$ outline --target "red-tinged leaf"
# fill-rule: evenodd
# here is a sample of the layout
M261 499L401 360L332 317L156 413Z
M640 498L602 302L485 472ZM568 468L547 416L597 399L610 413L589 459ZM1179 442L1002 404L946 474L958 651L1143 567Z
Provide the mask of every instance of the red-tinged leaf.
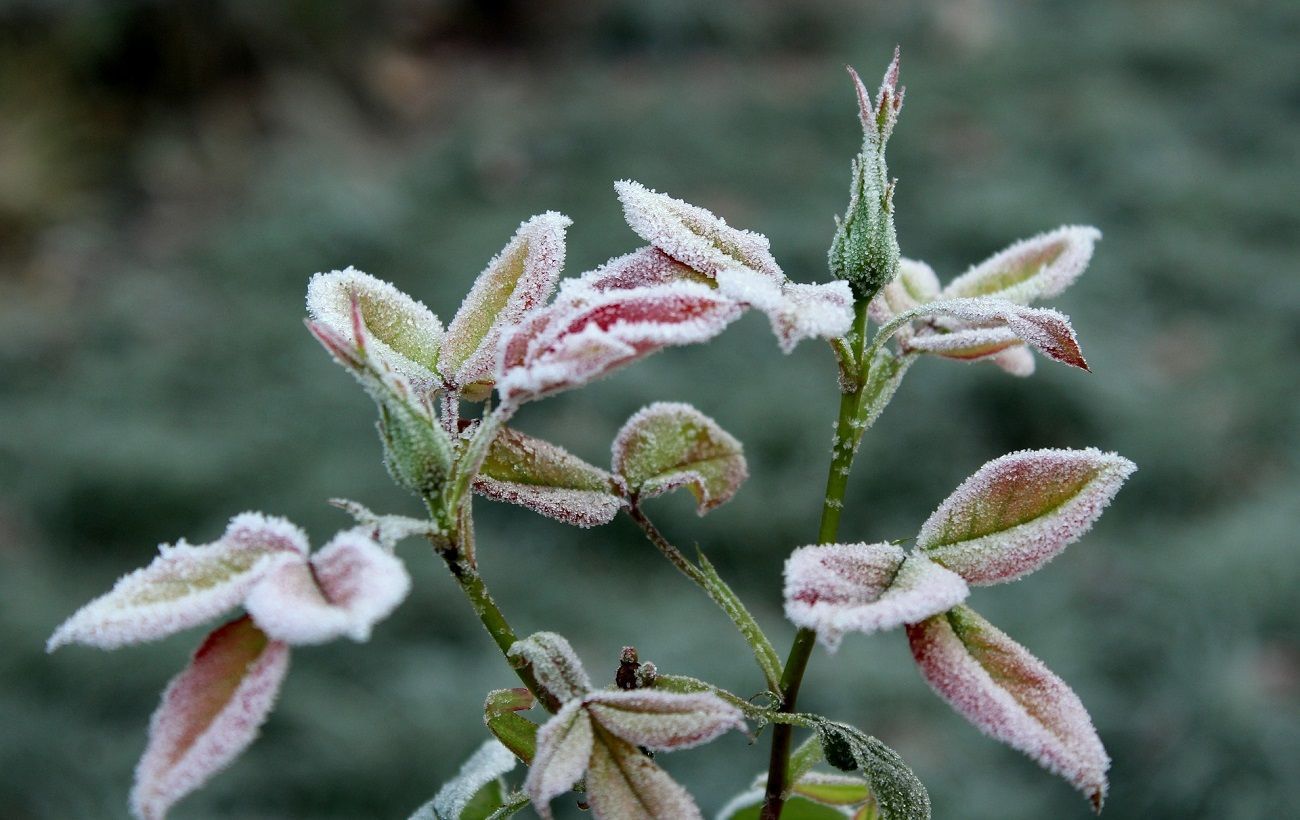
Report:
M587 300L557 302L517 327L503 342L502 371L497 387L504 400L517 403L582 385L667 346L693 344L713 338L740 315L742 307L705 286L683 282L670 285L610 291Z
M991 461L960 485L924 523L917 538L917 549L973 584L984 585L1013 580L1038 569L1079 538L1089 529L1137 466L1119 455L1090 448L1081 450L1053 450L1019 451Z
M438 365L444 377L455 386L463 388L491 378L501 334L518 323L529 313L541 307L554 289L565 260L565 232L572 220L556 212L546 212L522 223L513 238L480 275L448 327Z
M388 283L351 268L313 275L308 288L307 309L314 322L309 324L313 333L340 362L348 366L356 346L365 345L373 357L409 378L431 381L435 378L435 367L443 337L443 328L437 317L423 305ZM359 313L360 323L354 322L353 304Z
M556 445L507 428L502 430L493 441L486 459L473 485L476 492L491 499L521 505L541 514L579 527L589 527L609 522L625 504L619 481L609 473L582 460Z
M623 206L627 223L640 237L672 258L701 273L714 277L720 271L738 265L767 275L779 282L784 280L784 275L770 252L768 239L760 234L731 227L722 219L707 210L649 189L636 182L625 180L614 183Z
M562 281L560 299L580 297L582 291L601 293L611 291L671 284L676 282L687 281L710 285L712 280L708 277L679 262L657 248L649 246L610 260L593 271L588 272L575 279Z
M207 621L241 604L248 593L266 573L283 564L301 562L309 549L305 533L285 519L247 513L234 517L222 537L213 543L195 546L182 541L160 547L160 555L146 567L121 578L109 592L86 605L60 626L46 644L48 652L68 643L79 643L106 649L159 639Z
M796 550L786 562L784 595L786 616L798 626L816 631L819 639L830 651L836 650L844 634L851 631L867 634L922 620L947 609L966 598L969 589L961 577L921 555L904 553L902 549L888 543L868 544L811 545Z
M552 817L549 804L553 798L570 790L587 769L594 748L594 731L592 722L581 701L573 700L564 705L540 730L537 737L537 751L524 784L524 789L538 814L547 820Z
M970 299L947 299L931 303L919 309L921 316L960 319L958 324L931 322L931 334L918 334L900 339L903 350L925 351L932 348L937 354L959 358L979 358L1000 353L1014 343L1009 334L1036 348L1049 358L1085 370L1089 369L1067 317L1054 310L1027 308L1001 299L974 298ZM945 335L958 337L955 342L945 343Z
M660 402L648 406L631 417L620 430L612 445L613 470L623 478L631 492L643 498L655 497L681 487L688 487L697 500L697 511L702 515L732 498L748 475L742 444L713 421L688 404Z
M605 730L633 744L655 751L669 751L690 748L710 741L731 729L745 729L743 714L739 709L711 693L685 694L638 689L625 691L602 691L588 695L585 700L589 714Z
M899 116L906 89L898 85L900 73L900 49L896 47L892 60L886 70L874 102L861 79L853 68L847 68L856 87L860 111L859 114L868 143L879 151L891 134Z
M271 709L289 664L288 645L269 640L246 615L214 631L196 652L188 668L171 681L152 719L148 746L138 766L131 801L134 813L143 820L162 819L170 807L228 765L253 741Z
M520 687L506 690L496 690L488 694L484 706L484 722L493 735L517 757L526 764L531 765L536 755L538 726L518 713L532 708L536 700L528 689Z
M951 282L942 292L945 298L992 297L1024 304L1058 295L1076 280L1086 268L1101 234L1096 228L1080 226L1065 226L1016 243L975 266Z
M401 560L370 538L364 527L340 533L308 561L286 564L269 572L249 593L244 606L259 626L273 638L294 645L320 644L345 635L356 641L367 641L373 625L389 615L410 591L410 578Z
M662 769L629 743L597 730L597 739L594 744L586 777L586 799L596 820L699 820L702 816L692 797Z
M1073 691L1032 654L967 607L962 606L907 628L914 658L931 687L982 732L1022 752L1081 791L1098 811L1106 794L1109 759L1083 705Z
M940 286L938 277L930 266L923 262L900 257L897 277L882 288L869 304L870 319L882 326L896 316L940 298Z

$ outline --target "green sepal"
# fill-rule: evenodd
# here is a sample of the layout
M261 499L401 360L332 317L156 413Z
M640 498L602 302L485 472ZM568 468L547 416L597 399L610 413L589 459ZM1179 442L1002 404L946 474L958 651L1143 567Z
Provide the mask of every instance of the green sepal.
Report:
M525 687L492 691L487 697L484 706L484 719L488 728L499 741L526 764L530 765L536 753L538 725L517 713L531 708L536 700Z

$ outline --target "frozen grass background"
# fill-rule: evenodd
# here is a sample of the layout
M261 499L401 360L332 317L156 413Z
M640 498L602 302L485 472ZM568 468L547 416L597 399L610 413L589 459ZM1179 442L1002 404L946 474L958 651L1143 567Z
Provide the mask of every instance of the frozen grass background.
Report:
M1300 618L1297 614L1297 348L1300 338L1295 149L1300 125L1300 12L1293 2L1028 4L975 0L942 4L611 2L376 3L345 12L326 4L5 2L0 4L0 809L6 818L120 817L156 696L201 636L107 654L73 647L46 658L41 643L63 617L171 539L208 540L243 508L291 516L322 542L346 520L322 500L340 494L393 513L418 509L386 480L366 399L300 326L309 274L351 264L395 282L449 318L474 275L527 215L554 208L572 215L568 271L575 274L639 243L623 225L610 183L630 176L769 234L777 257L795 279L824 279L824 256L859 136L846 62L873 78L901 42L908 102L891 147L901 245L948 277L1014 239L1066 222L1096 223L1106 234L1089 273L1056 304L1074 318L1095 376L1041 363L1031 381L941 360L920 363L864 446L844 519L845 538L906 538L950 489L987 459L1019 447L1096 445L1132 457L1141 469L1087 540L1026 581L976 592L974 604L1076 686L1115 760L1107 818L1280 817L1300 803ZM366 643L298 651L281 705L251 752L175 813L181 817L401 817L426 799L482 738L482 695L514 681L440 567L414 541L403 548L417 581L411 600ZM669 352L588 389L528 408L517 423L600 463L621 420L651 399L693 401L746 443L754 477L734 502L699 521L684 498L655 501L651 512L681 545L702 544L785 648L791 631L779 614L779 567L787 551L813 537L836 398L830 352L811 343L782 358L760 317L750 317L710 347ZM629 642L665 670L702 675L746 693L759 687L745 650L721 616L623 523L581 532L509 508L478 504L483 570L519 631L561 630L600 676ZM980 737L926 690L898 633L847 640L837 656L816 655L802 705L860 725L899 749L930 786L938 818L1086 817L1085 801L1018 755ZM666 761L712 811L764 766L766 752L736 736Z

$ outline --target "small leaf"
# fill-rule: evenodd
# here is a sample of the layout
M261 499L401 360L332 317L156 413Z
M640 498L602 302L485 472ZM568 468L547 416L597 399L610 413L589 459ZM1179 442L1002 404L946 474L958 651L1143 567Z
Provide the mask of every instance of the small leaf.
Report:
M615 517L625 503L614 476L580 459L557 445L504 427L491 444L488 455L474 483L474 490L489 499L522 505L538 513L576 526L587 527L607 523Z
M1119 455L1090 448L1081 450L1051 450L1019 451L989 462L959 486L922 525L917 541L917 549L974 584L985 585L1013 580L1038 569L1079 538L1089 529L1137 466Z
M213 543L195 546L184 541L160 547L160 555L146 567L121 578L109 592L86 605L59 627L47 643L47 652L71 642L107 649L147 641L157 640L212 619L241 604L247 594L265 573L286 562L301 562L309 548L305 533L285 519L247 512L232 519L224 535Z
M294 645L320 644L345 635L356 641L368 641L373 625L389 615L410 591L410 578L402 561L369 538L364 527L340 533L308 561L287 563L269 571L249 593L244 606L257 624L273 638Z
M688 487L697 500L697 512L702 515L730 499L748 476L742 445L715 422L688 404L660 402L649 405L630 418L621 429L613 444L613 468L627 483L632 492L644 498L654 497L684 486Z
M940 298L940 286L938 277L930 266L923 262L900 257L897 277L879 291L869 304L869 316L878 324L883 325L896 316Z
M928 820L931 816L931 802L925 787L897 753L877 739L853 727L825 720L817 726L827 762L846 770L860 770L880 810L880 816L886 820Z
M515 642L508 650L507 657L518 666L530 666L540 687L562 704L581 698L593 689L590 679L569 642L559 634L551 632L537 632L525 639Z
M368 342L372 355L406 377L427 382L436 381L435 365L443 339L443 328L437 317L422 304L390 284L349 267L345 270L314 274L309 283L306 308L313 320L328 327L351 347ZM354 322L353 309L355 303L358 315ZM366 337L360 340L357 329Z
M353 517L358 524L366 530L366 534L388 551L392 552L398 542L417 535L427 537L441 534L437 524L429 519L420 519L399 515L381 515L373 512L359 502L340 498L329 499L330 504L343 510Z
M667 285L611 291L585 298L557 302L522 323L503 342L499 392L506 401L518 403L582 385L666 347L699 343L716 336L741 314L741 306L703 285L684 282Z
M546 820L551 818L549 803L551 799L569 790L583 775L593 754L594 734L592 722L580 699L567 702L538 732L537 752L524 784L524 788L539 815Z
M738 708L709 693L681 694L648 690L604 691L588 695L585 700L589 714L603 727L613 734L636 745L655 751L666 751L689 748L709 742L729 730L744 728L743 714Z
M511 240L479 276L448 328L438 364L443 376L458 388L465 388L491 378L500 336L504 330L517 324L529 313L541 307L554 289L565 260L565 232L572 220L556 212L547 212L523 222Z
M1082 791L1098 812L1106 793L1109 760L1083 705L1068 686L1025 649L967 607L962 606L907 628L912 651L924 677L937 694L984 733L1022 752Z
M760 820L761 811L765 798L765 789L757 788L738 795L726 804L717 816L717 820ZM798 797L792 797L785 802L781 815L782 820L844 820L845 814L835 808L823 805Z
M786 617L798 626L815 630L821 643L831 651L836 650L845 632L853 631L868 634L919 621L946 610L966 597L969 589L961 577L921 555L907 555L899 548L888 543L868 544L857 543L808 546L795 550L786 562L784 595Z
M531 709L535 701L533 695L525 688L519 688L492 691L487 697L484 706L486 725L499 741L525 763L531 765L536 754L538 725L516 713Z
M433 799L415 812L409 820L482 820L502 805L504 795L500 786L501 777L517 767L516 757L511 751L496 740L489 740L484 742L462 766L455 777L443 785Z
M694 282L708 286L712 284L711 278L677 261L657 248L648 246L610 260L593 271L586 272L575 279L562 281L559 299L578 298L584 292L595 293L671 284L682 281Z
M866 783L859 778L819 772L807 772L793 786L792 793L827 806L855 806L871 799L871 793Z
M934 353L952 358L969 359L983 358L1002 352L1020 340L1033 346L1049 358L1085 370L1089 369L1067 317L1055 310L1026 308L1000 299L966 298L937 301L919 309L921 315L955 317L963 322L949 329L934 327L935 333L920 333L900 339L902 349Z
M861 394L862 409L859 416L860 420L855 429L856 440L860 441L866 430L873 426L892 399L908 370L917 357L912 354L895 355L882 346L877 351Z
M766 314L782 351L789 354L800 341L810 338L838 338L848 333L853 323L853 295L848 283L805 284L789 282L778 283L766 276L744 268L728 268L716 274L721 294Z
M271 709L290 662L287 645L269 640L246 615L211 633L196 652L189 666L170 682L151 721L149 743L138 766L131 800L133 812L143 820L159 820L174 804L228 765L253 741Z
M598 729L586 777L587 799L596 820L698 820L702 815L691 796L663 770L629 743Z
M770 252L768 239L763 235L731 227L722 219L707 210L649 189L637 182L626 180L615 183L615 189L622 204L628 225L643 239L677 261L709 276L716 276L719 271L738 265L764 274L779 282L784 280L784 275Z
M1065 226L1016 243L970 269L952 281L943 291L944 298L993 297L1023 304L1059 295L1086 269L1101 234L1096 228L1082 226Z

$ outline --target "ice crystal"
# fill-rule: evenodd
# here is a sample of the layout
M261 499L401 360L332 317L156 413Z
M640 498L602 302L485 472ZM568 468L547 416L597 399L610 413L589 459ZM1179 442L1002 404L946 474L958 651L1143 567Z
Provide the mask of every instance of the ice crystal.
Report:
M148 746L137 767L131 799L132 811L142 820L160 820L174 803L193 791L226 766L253 741L272 706L289 665L288 645L269 640L246 615L212 632L196 652L189 666L170 682L151 721Z
M630 744L616 737L602 735L594 745L586 775L587 799L596 820L698 820L703 817L691 796L662 769Z
M629 419L617 434L612 446L612 466L634 494L647 498L666 493L683 486L688 487L697 500L697 512L702 515L733 497L748 475L742 445L714 421L688 404L659 402L644 408Z
M476 492L490 499L521 505L547 516L576 526L589 527L609 522L625 504L620 482L609 473L582 460L555 444L504 428L493 441L486 459L473 485Z
M508 655L511 659L531 667L539 686L563 704L580 698L592 689L592 683L571 645L563 636L552 632L538 632L525 639L516 642L508 649Z
M1081 450L1051 450L1019 451L991 461L960 485L923 524L917 539L917 549L965 578L969 583L983 585L1014 580L1039 568L1080 537L1090 528L1136 466L1119 455L1090 448Z
M778 283L749 269L732 267L721 271L716 276L720 292L747 307L752 307L766 314L782 351L789 354L800 341L810 338L837 338L849 332L853 319L853 294L847 283L806 284L789 282Z
M509 750L494 738L484 742L462 766L455 777L444 784L432 800L414 813L408 820L454 820L462 817L462 813L480 791L517 767L517 759Z
M1072 690L1031 653L965 606L908 627L909 642L917 662L930 687L982 732L1022 752L1084 793L1098 811L1106 794L1109 759L1083 705Z

